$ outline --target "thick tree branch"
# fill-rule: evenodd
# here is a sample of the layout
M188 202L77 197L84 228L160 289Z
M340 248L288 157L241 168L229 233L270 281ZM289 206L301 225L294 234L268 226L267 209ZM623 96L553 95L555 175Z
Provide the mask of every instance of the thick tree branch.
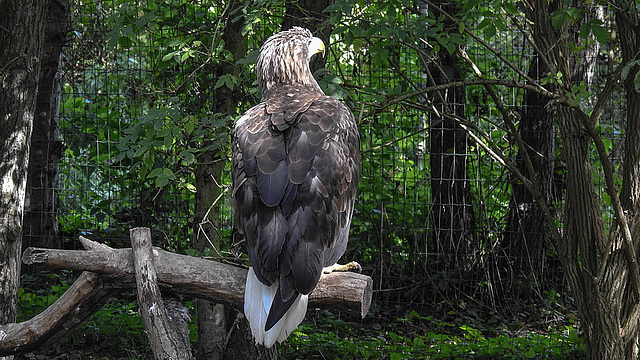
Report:
M199 258L168 252L153 246L153 261L160 284L177 290L184 294L228 304L242 311L247 269ZM62 269L91 271L105 276L106 279L133 279L134 273L132 249L112 249L84 238L83 243L94 243L93 247L100 247L102 250L64 250L37 248L27 248L23 255L23 262L27 264L40 264ZM370 304L372 293L372 281L369 276L351 273L337 272L322 277L318 285L309 298L309 308L324 308L339 311L344 311L364 317ZM332 304L326 303L327 297L340 299L340 303Z

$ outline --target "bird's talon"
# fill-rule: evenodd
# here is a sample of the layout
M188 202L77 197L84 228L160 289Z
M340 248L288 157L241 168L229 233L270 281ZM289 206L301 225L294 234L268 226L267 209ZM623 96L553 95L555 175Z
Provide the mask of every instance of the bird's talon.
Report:
M329 274L335 271L340 272L344 272L351 271L360 273L362 270L362 268L360 264L354 261L348 263L343 265L337 264L335 264L332 266L327 267L323 268L323 274Z

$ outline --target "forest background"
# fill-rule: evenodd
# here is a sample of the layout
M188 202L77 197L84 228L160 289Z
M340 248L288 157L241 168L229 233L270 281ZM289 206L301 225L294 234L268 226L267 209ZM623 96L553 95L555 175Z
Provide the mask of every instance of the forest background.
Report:
M307 321L280 350L285 357L340 358L550 358L628 359L637 357L640 281L637 259L640 187L639 6L635 1L357 1L146 1L42 1L35 5L42 24L40 42L34 45L37 66L23 67L39 79L31 110L32 122L14 128L30 135L28 165L2 168L4 175L22 169L26 187L21 246L11 225L2 235L4 274L11 274L22 247L78 248L77 235L92 237L115 247L127 247L130 227L151 226L156 247L234 264L246 264L242 238L234 230L229 194L229 133L234 120L260 99L253 68L259 47L270 34L297 25L308 27L329 46L327 56L312 63L314 73L325 93L340 98L354 111L362 137L362 176L346 261L357 260L374 280L374 306L365 320L324 312L311 312ZM128 354L131 358L146 357L144 334L136 320L134 297L113 300L83 328L48 353ZM3 323L29 318L57 298L78 274L23 267L20 290L2 277L2 296L3 312ZM214 304L195 299L187 305L198 310L191 337L200 356L210 350L198 338L225 338L228 325L206 325L205 312L223 322L230 318ZM9 52L16 42L5 45L3 78L22 65ZM8 151L2 164L19 164L19 153ZM3 204L20 204L5 187L3 183ZM9 143L12 126L1 131L5 149ZM0 10L21 12L13 8L4 1ZM12 104L8 91L0 103ZM6 104L2 114L15 112Z

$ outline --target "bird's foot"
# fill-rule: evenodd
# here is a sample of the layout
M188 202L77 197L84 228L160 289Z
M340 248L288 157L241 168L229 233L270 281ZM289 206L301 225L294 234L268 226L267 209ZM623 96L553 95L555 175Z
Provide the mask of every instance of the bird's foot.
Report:
M354 261L353 261L346 264L340 265L342 264L337 264L337 263L331 266L323 268L323 274L329 274L333 272L334 271L342 271L340 272L352 271L360 273L362 270L362 268L360 264Z

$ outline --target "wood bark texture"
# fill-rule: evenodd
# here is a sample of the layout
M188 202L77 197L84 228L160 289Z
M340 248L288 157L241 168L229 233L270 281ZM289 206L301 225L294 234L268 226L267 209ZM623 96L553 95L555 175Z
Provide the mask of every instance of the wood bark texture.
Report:
M204 259L168 252L153 246L153 260L159 283L169 288L178 290L183 294L227 304L239 310L243 310L244 291L247 269ZM52 268L89 271L103 275L108 279L132 278L134 276L133 257L131 249L113 249L103 245L95 250L67 250L36 248L27 248L23 255L23 261L27 264L41 264ZM321 277L317 287L309 296L309 309L318 308L347 312L364 317L371 303L373 281L368 275L346 272L335 272ZM85 238L84 242L91 241Z
M563 238L555 244L566 275L576 301L585 338L588 359L609 360L627 359L637 357L638 318L639 278L635 249L640 232L634 229L633 212L638 206L637 201L624 202L638 199L628 174L624 174L623 182L631 185L626 192L623 184L622 207L613 178L610 161L602 149L602 140L594 126L598 119L592 119L578 109L562 105L556 108L558 126L560 131L565 164L567 168ZM569 4L561 1L534 0L523 8L532 25L533 38L551 74L563 74L564 82L552 82L554 93L568 94L572 85L582 82L589 84L594 72L592 64L598 53L598 42L590 40L586 48L577 54L569 50L569 43L582 41L577 37L580 22L555 27L550 24L550 15L558 10L566 10L568 5L580 8L586 3L577 2ZM604 190L610 195L616 218L608 235L606 230L601 209L600 189L596 189L593 173L599 170L603 172L608 184ZM636 144L626 148L625 167L630 166L637 173L638 148ZM598 151L602 168L594 171L591 152L594 146ZM597 6L586 10L582 21L586 21L601 13ZM626 12L635 7L630 1L615 12ZM631 128L627 141L637 136ZM624 34L620 47L625 48ZM632 26L637 33L638 21ZM603 91L599 96L610 96ZM638 122L637 118L628 121ZM619 29L623 22L617 24ZM634 108L630 103L629 110Z
M41 61L41 72L38 88L29 160L25 211L23 223L23 248L31 246L39 247L60 248L61 244L58 232L59 201L58 197L59 179L59 162L63 152L63 146L59 133L59 111L62 75L63 76L61 56L64 46L68 43L67 34L70 30L70 23L68 18L70 6L69 0L50 1L46 17L45 36Z
M29 146L33 123L42 49L44 41L44 19L49 1L24 0L26 1L0 1L0 70L0 263L0 324L15 322L17 310L17 299L20 276L20 261L23 215L29 153Z
M135 228L130 231L132 247L139 308L139 313L143 321L152 352L156 360L185 359L191 359L192 355L187 332L186 336L178 332L170 323L157 279L157 276L152 259L151 232L149 228Z
M110 299L120 293L123 289L112 283L103 281L96 273L84 272L65 293L50 306L38 315L24 322L0 325L0 355L6 355L31 351L48 347L55 343L72 329L90 317ZM131 288L132 284L127 287Z

